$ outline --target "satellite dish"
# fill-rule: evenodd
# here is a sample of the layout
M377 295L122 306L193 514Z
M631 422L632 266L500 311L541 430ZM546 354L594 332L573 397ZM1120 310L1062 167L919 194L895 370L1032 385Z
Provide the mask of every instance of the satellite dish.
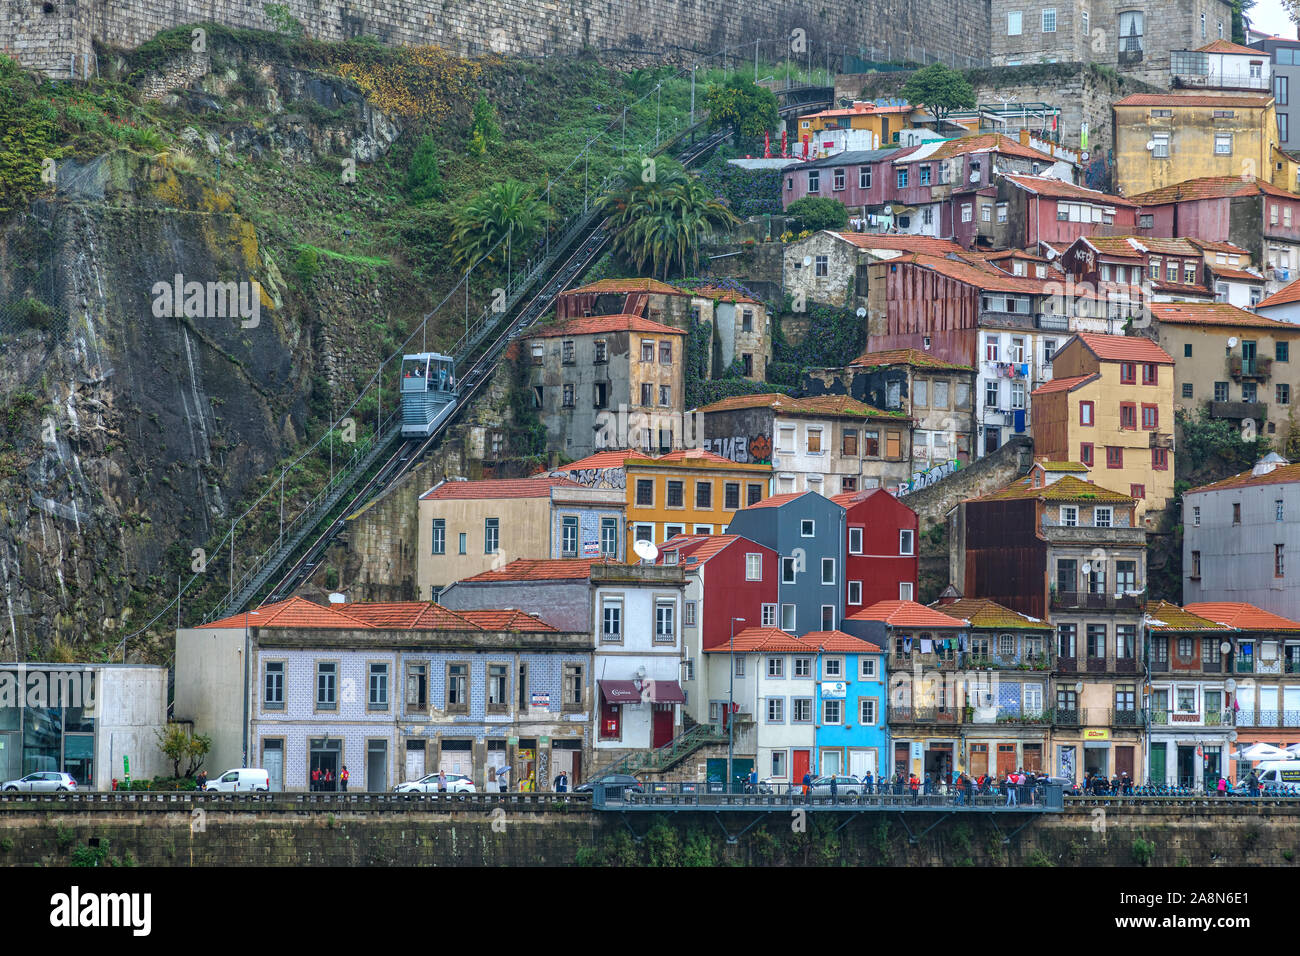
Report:
M1235 337L1229 337L1227 341L1229 348L1235 347L1238 343L1238 339Z
M884 215L892 215L893 210L891 205L886 205L883 210Z
M812 263L812 256L805 256L802 264L805 266L810 266Z
M867 314L867 309L860 307L856 310L856 314L858 318L865 318Z
M1085 562L1082 567L1082 573L1086 575L1091 573L1092 568L1090 563Z
M1145 147L1147 151L1153 151L1156 144L1154 140L1148 140Z
M636 677L639 679L644 679L647 673L647 668L643 665L639 665L636 671Z
M649 562L655 561L660 551L652 541L642 539L634 542L633 549L635 554L642 559Z
M346 596L342 593L334 592L329 595L328 599L331 604L339 604L346 603Z
M1085 162L1089 160L1090 156L1089 152L1085 151L1081 153L1081 160Z

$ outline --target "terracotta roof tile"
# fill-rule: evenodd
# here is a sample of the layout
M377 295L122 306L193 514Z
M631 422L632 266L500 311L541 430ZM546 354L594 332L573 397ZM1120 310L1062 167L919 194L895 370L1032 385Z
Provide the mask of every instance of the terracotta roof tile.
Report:
M479 573L463 580L469 582L544 580L579 580L589 578L592 564L622 564L623 562L588 559L518 559L509 563L502 568Z
M1182 201L1243 197L1262 193L1295 200L1300 196L1281 189L1259 179L1245 180L1238 176L1221 176L1197 178L1162 187L1129 197L1133 201L1141 205L1156 205Z
M687 461L716 464L731 465L736 463L729 459L701 448L678 449L659 456L654 460L661 462L680 462Z
M1192 489L1186 494L1245 487L1292 483L1300 481L1300 463L1294 464L1279 465L1271 471L1258 475L1254 474L1252 469L1233 476Z
M1249 55L1266 59L1270 55L1265 51L1237 44L1220 37L1201 47L1197 48L1195 52L1240 54Z
M1044 621L1029 617L988 599L978 598L964 598L949 602L933 602L930 607L952 617L965 620L973 627L979 628L1051 630L1051 625Z
M461 616L486 631L556 632L556 628L535 615L516 609L503 609L501 610L468 610L460 612Z
M510 609L454 612L434 602L359 602L322 606L298 597L292 597L284 601L202 626L206 628L244 628L246 616L249 627L272 628L494 631L556 631L554 627L533 615Z
M800 640L825 652L838 653L883 653L882 648L873 642L849 635L838 630L814 631L801 635Z
M1239 602L1198 602L1185 605L1185 610L1198 616L1241 630L1274 631L1300 631L1300 623L1272 613L1251 604Z
M689 569L703 565L738 541L745 542L746 547L765 551L769 549L740 535L728 534L712 534L708 535L676 535L660 547L660 555L656 563L662 565L667 563L664 558L665 552L674 551L679 554L679 565Z
M550 326L543 326L523 337L527 339L594 334L624 331L630 331L659 334L686 335L684 331L638 316L623 314L601 316L589 316L581 317Z
M1064 472L1085 473L1090 471L1089 467L1081 462L1061 461L1055 461L1044 458L1036 458L1034 464L1046 472Z
M243 613L201 625L204 628L287 627L337 628L369 628L369 624L340 612L332 607L324 607L294 595L286 600L261 607L247 613Z
M687 289L680 290L694 297L733 303L761 305L760 301L740 291L713 286L705 285Z
M1137 205L1130 200L1052 178L1007 174L1002 176L1020 187L1036 194L1058 198L1076 199L1106 205L1131 207Z
M1133 503L1134 498L1070 475L1066 475L1051 483L1040 487L1034 487L1029 476L1016 480L1004 488L977 499L981 501L1043 498L1052 501L1087 501L1094 500L1102 502Z
M882 649L874 643L857 638L840 631L816 631L797 637L776 628L750 627L734 636L734 650L743 653L794 653L824 651L835 653L882 653ZM705 653L731 653L731 642L705 649Z
M1296 280L1283 287L1277 292L1258 303L1256 309L1284 305L1300 301L1300 280Z
M937 358L923 351L912 348L865 352L848 364L852 366L875 367L893 365L905 365L913 367L934 369L970 371L971 367L948 362Z
M1227 630L1226 626L1188 611L1167 601L1146 605L1145 612L1148 618L1148 627L1155 632L1195 631L1212 630Z
M1300 325L1260 316L1224 302L1182 302L1160 303L1152 302L1147 305L1153 317L1161 322L1180 325L1239 326L1284 329L1300 333Z
M904 412L877 409L847 396L827 395L796 398L779 393L759 393L725 398L697 410L701 412L717 412L750 408L770 408L782 415L907 419Z
M1212 263L1208 263L1207 268L1217 277L1235 281L1249 282L1255 284L1262 284L1266 281L1264 277L1239 268Z
M583 487L568 478L546 475L520 479L494 479L470 481L447 481L427 491L419 497L422 500L507 499L550 497L552 487L567 487L578 488Z
M964 628L968 626L965 621L935 610L913 601L889 600L879 602L848 616L846 620L881 621L895 627Z
M1207 240L1196 237L1186 237L1186 241L1206 251L1221 252L1236 255L1251 255L1248 250L1229 242Z
M1152 94L1138 93L1129 95L1114 102L1114 108L1135 107L1182 107L1251 108L1263 109L1270 103L1271 97L1263 95L1239 95L1185 94L1174 93L1164 94Z
M683 295L682 290L659 280L651 278L630 277L626 278L609 278L598 280L562 293L566 295L588 293L598 294L609 293L620 293L624 294L642 292L672 295Z
M1087 375L1061 378L1055 378L1033 390L1031 396L1046 394L1064 391L1072 391L1077 387L1100 378L1099 372Z
M358 602L338 605L339 609L349 617L365 622L370 626L378 628L411 629L440 629L473 630L479 629L461 615L433 602Z
M1074 336L1100 360L1174 365L1174 359L1155 342L1144 337L1080 332Z
M960 138L941 143L938 149L924 158L928 160L943 159L979 151L994 151L1007 155L1043 161L1050 164L1058 161L1056 158L1021 144L1019 140L1000 133L987 133L978 135Z
M834 232L833 235L860 248L922 253L944 256L950 254L959 254L964 251L961 246L950 240L923 236L874 234L870 233L844 233Z
M581 459L559 467L554 470L559 471L565 471L614 468L623 467L627 459L650 457L643 450L635 449L621 449L619 450L603 450Z

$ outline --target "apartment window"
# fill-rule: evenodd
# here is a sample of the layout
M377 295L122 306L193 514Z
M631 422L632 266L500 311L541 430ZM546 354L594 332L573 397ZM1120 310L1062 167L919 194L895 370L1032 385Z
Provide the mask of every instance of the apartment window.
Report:
M842 455L848 457L856 457L858 454L858 433L857 429L844 428L842 436Z
M1285 546L1282 544L1274 544L1274 574L1275 578L1283 578L1285 575L1285 554L1284 550Z
M784 658L779 656L770 656L766 658L767 668L767 677L775 679L784 679Z
M651 339L641 339L641 361L644 363L653 363L655 354L655 341Z
M1270 225L1274 226L1278 225L1279 219L1279 207L1275 204L1270 204Z
M1107 629L1105 624L1086 624L1086 655L1091 658L1102 658L1106 657Z
M684 481L680 480L668 480L666 484L666 507L671 508L684 508Z
M406 706L408 710L423 711L427 709L427 695L428 679L427 664L408 664L406 668Z
M1193 512L1193 526L1200 526L1201 511L1200 506L1194 506L1192 510Z
M1254 382L1242 382L1242 402L1254 403L1258 400L1257 395L1258 385Z
M1138 218L1139 220L1139 228L1146 229L1153 228L1154 224L1154 214L1140 214Z
M671 340L660 341L659 350L659 358L660 364L667 365L671 365L673 361L673 344Z
M784 704L784 698L767 698L767 723L784 723L784 718L783 710Z
M583 701L583 664L565 664L563 668L562 706L568 708L581 706ZM693 661L688 661L688 680L693 679Z
M850 581L848 584L848 604L859 605L862 603L862 581Z
M1152 470L1168 470L1168 449L1164 448L1151 448L1152 456Z
M387 710L389 705L389 665L382 663L371 663L368 669L368 710Z
M1275 386L1275 400L1278 405L1290 405L1290 384L1280 383Z
M489 709L498 712L504 712L508 705L508 669L506 664L489 664L487 668L487 701Z
M848 545L849 553L855 555L863 553L863 537L864 529L861 527L850 527L848 537Z
M1007 14L1007 36L1017 36L1022 34L1022 11L1009 11Z
M801 519L800 530L801 537L815 537L815 521L812 519Z
M842 723L842 700L822 700L823 712L823 717L822 724L827 725L834 726Z
M784 453L793 453L795 450L795 444L796 430L794 426L780 426L778 430L777 450Z
M782 604L780 609L781 625L782 630L790 632L794 632L796 628L796 606L793 604Z
M1238 502L1232 503L1232 524L1239 525L1242 523L1242 505Z
M814 261L815 273L815 277L824 277L828 276L828 256L817 256Z
M1078 506L1061 506L1061 525L1067 527L1074 527L1078 525Z
M562 521L562 557L577 557L578 551L578 516L563 516Z
M931 184L931 166L927 164L918 166L919 176L919 185L926 186Z
M746 581L758 581L762 580L762 553L746 553Z
M1279 75L1274 77L1275 87L1275 105L1282 106L1288 105L1289 95L1289 77ZM1280 137L1284 140L1288 138L1286 132L1282 127L1285 125L1283 119L1287 114L1278 114L1279 124L1279 131Z
M318 662L316 672L316 710L337 710L337 684L338 664L334 662Z
M877 431L873 430L864 430L863 435L863 456L869 458L879 457L880 452L879 445L879 436Z
M562 364L574 364L575 360L575 348L573 340L564 340L562 343Z
M1195 265L1189 262L1184 262L1184 284L1191 285L1196 284L1196 269Z
M469 702L468 689L469 665L464 663L447 664L446 707L447 712L464 713L468 711Z
M1229 400L1229 387L1227 382L1214 382L1214 401L1219 402L1225 402Z
M762 485L759 483L749 483L747 486L747 504L752 505L758 502L762 499Z
M575 408L575 386L572 384L564 384L562 387L562 407L567 408Z
M859 680L876 680L878 675L877 662L874 657L866 656L861 656L859 659Z
M1152 139L1154 146L1152 152L1153 157L1158 158L1168 158L1170 154L1169 150L1170 142L1170 134L1166 133L1152 133ZM1153 263L1153 269L1157 268Z
M823 585L835 585L835 558L823 558L821 565L822 568L821 581Z
M857 492L857 476L841 476L841 493Z
M761 607L761 627L775 627L777 623L777 605L773 604L763 604Z
M897 171L896 181L898 189L903 189L907 187L908 183L908 172L905 168Z
M594 364L599 364L606 363L608 359L607 344L606 340L600 339L594 340Z
M654 501L654 483L652 479L637 479L636 484L636 505L639 507L653 507Z
M1107 468L1114 469L1118 469L1123 467L1123 448L1118 446L1107 446L1106 450Z
M841 168L833 170L833 191L841 191L845 189L845 170Z
M1080 426L1094 426L1094 401L1081 401L1079 405Z
M1090 467L1094 464L1094 443L1081 443L1080 448L1080 462Z
M913 600L913 582L900 582L899 587L899 601L909 601Z
M1008 222L1008 203L998 203L996 208L997 212L997 222L1000 224Z
M264 678L264 696L263 705L265 710L283 710L285 706L285 662L269 662L265 665Z
M1121 429L1132 430L1136 430L1137 424L1137 409L1135 403L1120 403L1120 425Z
M608 386L607 383L594 383L593 390L593 407L599 409L607 408L608 403L607 390Z
M1109 507L1096 507L1094 510L1094 527L1112 527L1113 510Z
M623 604L621 600L613 600L605 599L602 604L602 640L607 641L618 642L622 640L622 628Z
M822 452L822 429L819 427L808 427L806 437L807 453L820 455Z
M1194 387L1193 383L1183 383L1181 387L1181 394L1183 398L1189 399L1194 397Z
M696 496L695 507L699 510L711 510L712 506L712 481L697 481L695 486Z
M1136 363L1122 362L1120 365L1120 380L1121 384L1136 384Z
M915 532L910 529L902 529L899 533L899 554L909 556L914 554L914 540Z
M437 555L445 554L445 538L446 534L445 519L433 519L432 526L432 554Z
M1145 499L1145 486L1142 484L1130 484L1130 496L1141 501Z
M1200 34L1202 39L1207 38L1207 17L1205 13L1201 13L1199 17L1200 21Z
M1022 381L1016 380L1011 382L1011 409L1024 409L1026 406L1026 384Z
M484 552L487 554L496 554L499 550L499 518L485 518L484 545Z
M1056 10L1052 8L1042 10L1041 20L1043 33L1052 33L1056 32Z
M460 532L458 536L458 554L463 555L467 555L467 542L468 536L467 532Z
M1142 427L1145 430L1156 430L1158 427L1158 406L1149 404L1143 404L1141 409Z
M897 459L901 457L901 433L897 431L886 431L886 457L889 459Z
M740 482L726 482L724 485L724 510L729 511L735 511L740 509Z
M961 222L966 223L971 222L973 218L973 204L969 203L965 203L961 205Z
M796 559L792 557L781 557L782 581L783 584L793 584L796 580Z
M671 405L671 386L665 385L659 385L659 405L662 407L667 407Z
M812 708L813 700L810 698L794 698L792 701L792 720L796 723L812 723Z
M1279 522L1284 521L1284 504L1283 500L1275 500L1275 520Z
M860 189L867 190L871 188L872 182L872 171L871 167L862 167L859 172L859 185Z
M820 172L817 170L810 170L807 178L808 186L808 193L813 194L819 193L820 189Z
M745 677L746 673L745 657L743 654L734 658L734 677L741 678Z
M1232 151L1232 134L1228 133L1216 133L1214 139L1214 151L1216 155L1231 155Z

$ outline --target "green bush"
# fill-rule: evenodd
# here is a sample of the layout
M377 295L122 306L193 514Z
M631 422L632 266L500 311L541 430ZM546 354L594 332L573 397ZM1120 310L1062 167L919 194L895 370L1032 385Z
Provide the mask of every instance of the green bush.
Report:
M49 329L53 324L58 313L53 307L36 298L28 297L19 301L17 305L17 313L20 319L28 325L43 330Z
M1131 849L1132 857L1135 863L1142 866L1147 866L1154 857L1155 847L1154 842L1138 837L1133 840Z
M847 224L847 208L839 200L827 197L805 197L790 204L785 211L787 216L799 219L803 228L814 232L826 229L843 229Z
M309 286L318 274L320 269L320 256L316 249L306 246L301 249L295 261L294 270L296 274L305 286Z
M418 203L443 198L443 188L437 154L437 145L433 136L427 135L421 139L414 152L407 170L406 189L411 200Z

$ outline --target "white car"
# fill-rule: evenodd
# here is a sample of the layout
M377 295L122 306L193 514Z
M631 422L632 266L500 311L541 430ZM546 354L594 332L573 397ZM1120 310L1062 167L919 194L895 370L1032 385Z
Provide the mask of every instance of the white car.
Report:
M207 792L269 792L269 773L265 769L255 768L237 768L226 771L218 777L208 781L206 787Z
M43 792L76 791L77 787L75 779L68 774L56 772L36 772L17 780L5 782L1 788L5 791L20 791Z
M404 782L395 787L395 793L436 793L440 791L439 773L433 773L413 782ZM445 773L446 793L476 793L476 788L471 778L465 775L457 773Z

